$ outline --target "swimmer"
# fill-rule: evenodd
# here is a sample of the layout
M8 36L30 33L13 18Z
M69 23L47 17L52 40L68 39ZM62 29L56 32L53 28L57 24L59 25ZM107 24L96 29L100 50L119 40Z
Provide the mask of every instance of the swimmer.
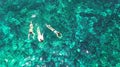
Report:
M38 37L37 36L38 40L38 41L43 42L44 38L42 33L40 31L39 27L37 27L37 31Z
M31 21L29 26L30 28L29 27L28 39L30 39L30 35L32 35L33 40L34 39L35 33L33 31L33 25Z
M47 28L51 30L51 31L55 33L58 38L62 38L62 34L50 26L51 25L45 24Z

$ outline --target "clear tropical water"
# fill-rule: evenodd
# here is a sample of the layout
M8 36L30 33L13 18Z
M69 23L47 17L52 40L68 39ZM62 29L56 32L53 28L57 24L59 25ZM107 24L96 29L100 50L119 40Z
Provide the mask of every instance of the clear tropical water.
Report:
M0 0L0 67L120 67L120 0ZM44 38L43 42L39 41L38 38L38 32L42 33ZM63 36L61 38L57 37L57 33L54 32L57 31ZM46 24L53 28L52 29L48 28ZM54 29L54 31L50 30ZM32 25L31 27L29 26Z

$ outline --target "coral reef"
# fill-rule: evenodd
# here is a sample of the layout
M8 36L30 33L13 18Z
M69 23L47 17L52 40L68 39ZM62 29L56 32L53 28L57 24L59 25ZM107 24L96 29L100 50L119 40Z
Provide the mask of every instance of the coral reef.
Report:
M0 67L120 67L120 14L120 0L68 0L0 0L0 53ZM51 31L44 25L46 24L50 24L55 30L60 31L61 34L62 32L62 38L60 38L56 37L55 31ZM39 42L37 38L37 30L36 32L38 25L40 29L40 32L44 33L43 34L44 38L44 42ZM28 39L28 34L32 32L29 31L29 27L31 20L34 27L32 30L35 34L35 38L32 38ZM32 34L29 35L32 36Z

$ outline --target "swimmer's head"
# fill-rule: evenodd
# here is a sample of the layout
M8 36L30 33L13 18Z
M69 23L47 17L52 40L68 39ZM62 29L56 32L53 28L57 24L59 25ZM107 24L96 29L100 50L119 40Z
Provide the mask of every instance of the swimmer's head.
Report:
M44 40L43 33L42 35L38 35L38 40L39 42L43 42Z
M56 33L56 34L58 38L62 38L62 34L59 32Z
M38 40L41 42L43 42L43 40L41 39Z

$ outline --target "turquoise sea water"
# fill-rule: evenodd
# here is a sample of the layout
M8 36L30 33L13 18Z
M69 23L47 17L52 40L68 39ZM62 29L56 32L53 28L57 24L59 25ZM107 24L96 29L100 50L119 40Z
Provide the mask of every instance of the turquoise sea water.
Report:
M120 67L120 0L0 0L0 67ZM41 35L42 33L44 38L43 41L39 41ZM61 33L60 37L61 36L63 37L59 38L59 33ZM60 32L58 33L54 32L56 31ZM50 30L55 30L53 31Z

